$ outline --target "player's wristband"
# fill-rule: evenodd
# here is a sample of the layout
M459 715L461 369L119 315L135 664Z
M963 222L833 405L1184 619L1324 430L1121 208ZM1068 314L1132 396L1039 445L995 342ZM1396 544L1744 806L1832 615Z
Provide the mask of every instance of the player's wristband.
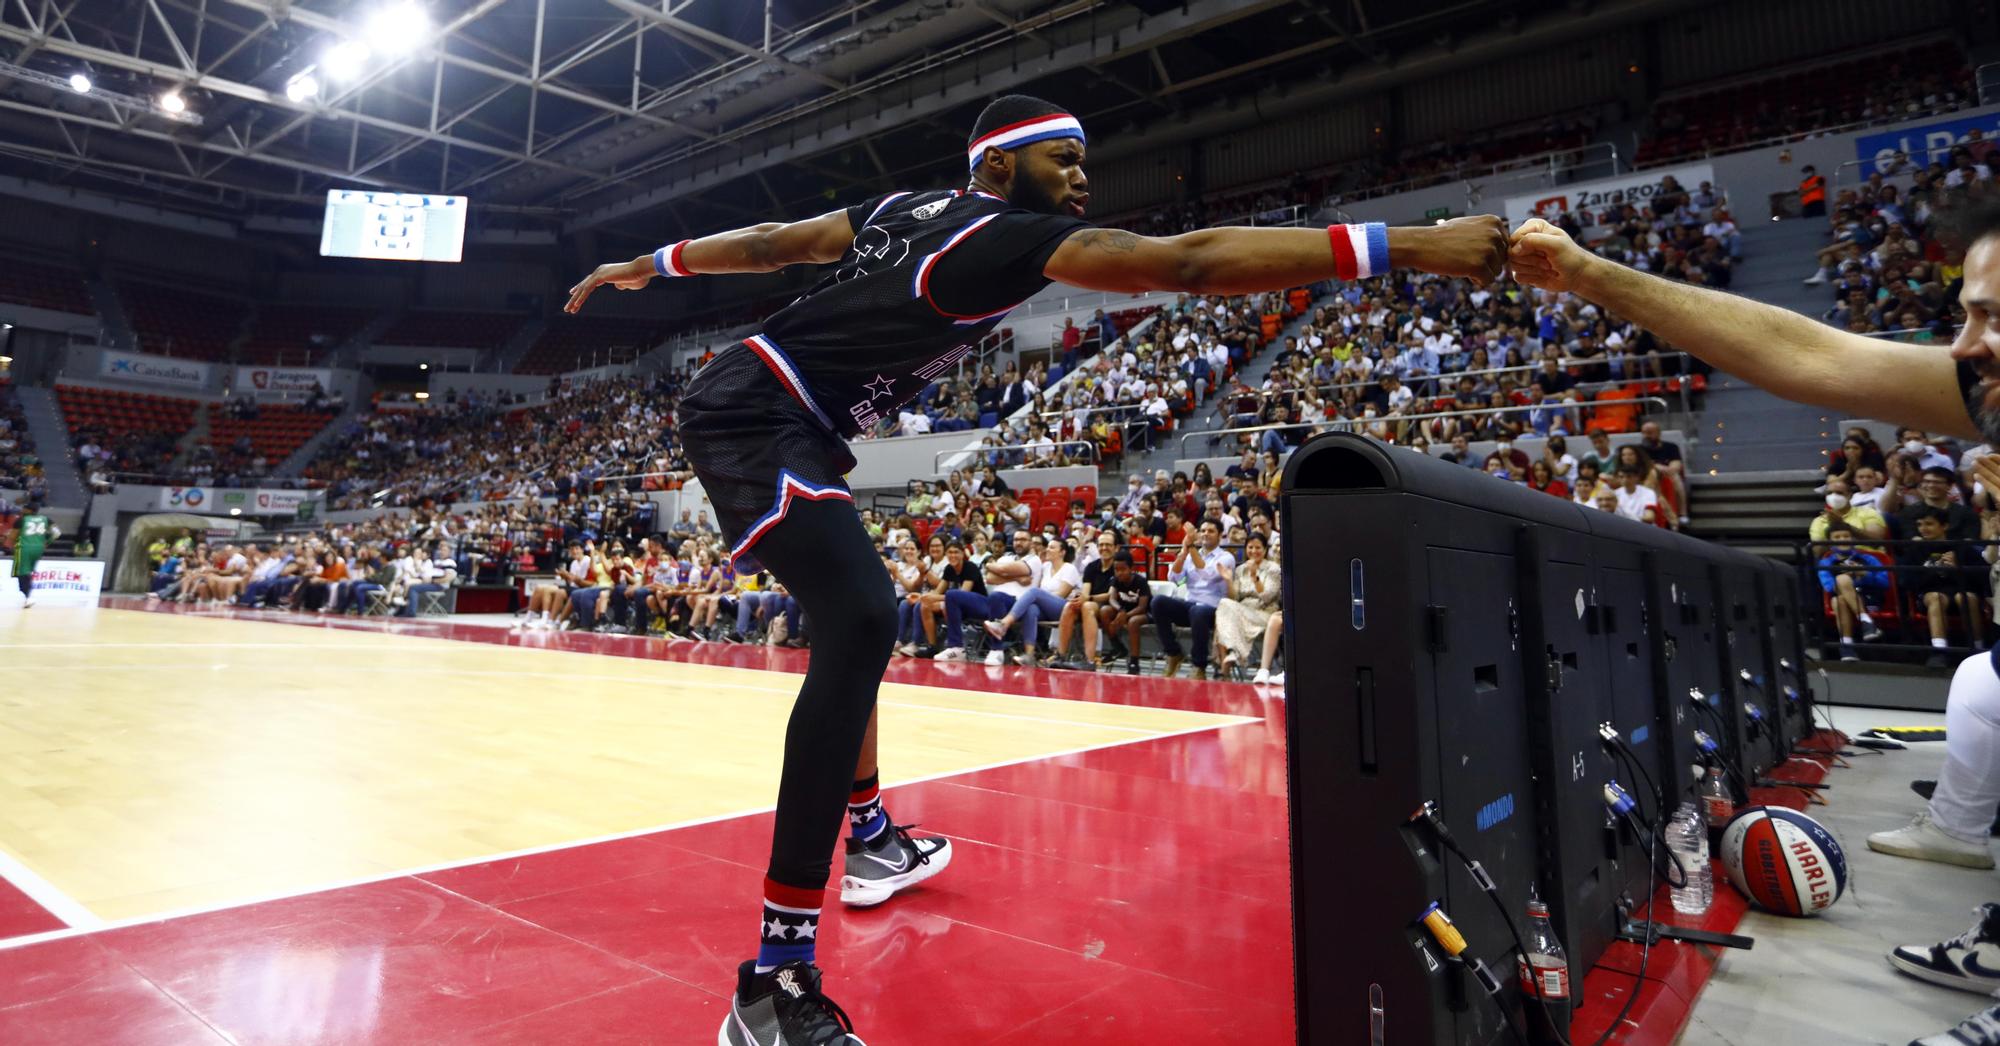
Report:
M656 250L653 255L653 264L658 275L669 277L683 277L697 275L687 268L682 259L683 252L690 240L685 239L676 243Z
M1367 223L1328 226L1328 232L1335 263L1336 276L1341 280L1348 281L1384 274L1390 269L1390 262L1385 223Z

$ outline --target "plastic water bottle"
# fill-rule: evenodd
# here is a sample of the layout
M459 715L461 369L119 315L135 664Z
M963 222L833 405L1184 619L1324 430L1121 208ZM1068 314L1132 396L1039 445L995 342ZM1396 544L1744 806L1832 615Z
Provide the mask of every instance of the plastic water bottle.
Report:
M1546 904L1531 900L1527 906L1528 924L1524 927L1526 954L1520 957L1518 963L1523 1000L1531 1042L1551 1046L1567 1041L1572 1003L1570 977L1566 956L1553 930Z
M1721 833L1736 812L1735 804L1719 768L1711 765L1701 769L1702 773L1699 790L1707 832L1707 839L1711 845L1719 843Z
M1691 803L1684 803L1675 813L1665 832L1665 840L1685 878L1683 885L1671 887L1671 899L1676 912L1698 915L1707 912L1713 897L1712 876L1708 861L1707 833L1705 824Z

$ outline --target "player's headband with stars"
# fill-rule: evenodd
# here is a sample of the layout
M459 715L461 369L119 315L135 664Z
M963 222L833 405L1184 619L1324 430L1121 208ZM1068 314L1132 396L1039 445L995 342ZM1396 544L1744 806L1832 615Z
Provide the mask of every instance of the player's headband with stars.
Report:
M1011 150L1039 141L1064 138L1086 140L1080 121L1069 113L1055 113L1016 122L996 129L973 140L968 147L969 168L976 170L986 148L992 147Z

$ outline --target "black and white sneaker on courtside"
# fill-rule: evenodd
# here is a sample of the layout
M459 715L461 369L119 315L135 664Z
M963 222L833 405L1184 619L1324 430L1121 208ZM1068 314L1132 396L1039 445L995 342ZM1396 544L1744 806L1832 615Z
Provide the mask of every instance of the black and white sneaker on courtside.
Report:
M844 873L841 880L841 901L849 906L871 907L885 902L898 891L921 882L943 871L950 863L952 852L949 840L936 837L913 838L907 830L915 825L893 825L883 846L874 848L851 838L847 840Z
M867 1046L852 1030L852 1023L840 1007L820 993L821 971L811 963L794 960L763 974L755 973L755 961L745 961L739 968L739 983L730 1010L718 1034L717 1046Z
M1891 965L1909 975L1939 985L1988 995L2000 988L2000 904L1988 902L1976 908L1977 921L1959 937L1928 946L1907 945L1896 948L1887 956Z
M1912 1040L1908 1046L2000 1046L2000 1005L1996 1005L1967 1018L1954 1028L1919 1039Z

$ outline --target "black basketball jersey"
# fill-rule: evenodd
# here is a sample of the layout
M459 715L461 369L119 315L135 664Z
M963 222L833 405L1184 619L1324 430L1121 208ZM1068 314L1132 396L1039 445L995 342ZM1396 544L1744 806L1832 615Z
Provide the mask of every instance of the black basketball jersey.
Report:
M930 382L951 370L1009 311L1050 283L1041 270L1063 239L1090 224L1072 216L1032 213L982 191L893 192L847 209L856 239L837 268L795 301L773 315L747 343L823 423L844 437L866 430L916 396Z

